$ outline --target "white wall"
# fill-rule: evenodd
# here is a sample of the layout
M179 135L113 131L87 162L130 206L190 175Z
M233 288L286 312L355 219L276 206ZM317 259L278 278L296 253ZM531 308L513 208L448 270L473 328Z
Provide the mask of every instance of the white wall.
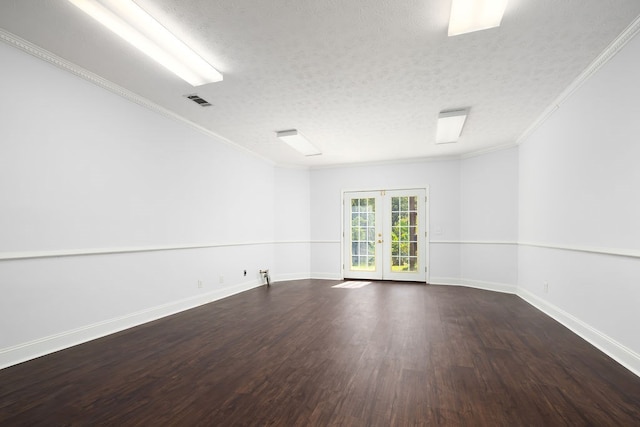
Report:
M518 147L494 152L462 160L461 167L461 263L460 283L468 285L509 292L514 292L517 284L518 224Z
M275 261L274 268L271 274L274 281L290 280L309 277L311 260L310 247L310 179L308 170L275 168Z
M640 133L640 86L637 79L640 74L640 40L636 37L594 75L520 146L519 221L519 292L527 299L554 316L640 374L640 309L640 174L640 144L638 140ZM543 287L548 282L548 293Z
M430 186L430 282L469 285L514 292L549 313L634 370L640 373L640 313L640 248L640 202L638 196L640 145L639 87L635 81L640 69L640 41L636 39L595 75L519 147L461 160L439 160L387 165L368 165L311 170L281 169L126 100L4 44L0 44L3 78L0 82L0 262L0 367L259 285L258 269L270 268L275 280L309 277L341 278L341 199L342 191Z
M518 185L518 148L512 148L462 160L440 160L384 165L369 165L311 170L311 201L312 247L311 266L312 276L340 278L341 196L343 191L398 188L429 187L430 269L430 283L445 284L462 284L515 293L517 281Z
M429 187L430 194L429 207L430 232L433 240L458 242L460 238L460 164L458 160L442 160L399 164L354 166L311 170L311 275L315 277L342 278L340 253L341 231L341 199L343 191ZM431 277L459 277L459 244L433 243L430 246L430 259ZM434 230L439 230L436 236Z
M258 269L274 266L275 179L273 166L177 122L138 105L5 44L0 44L0 60L3 72L0 87L0 273L0 367L258 285ZM169 250L186 246L207 247ZM86 255L92 252L115 252Z

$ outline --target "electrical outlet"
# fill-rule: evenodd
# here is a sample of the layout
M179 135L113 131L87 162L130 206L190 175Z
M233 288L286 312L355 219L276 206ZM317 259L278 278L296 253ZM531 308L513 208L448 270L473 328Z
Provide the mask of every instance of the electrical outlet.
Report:
M225 276L221 275L219 277L219 283L222 284L224 283L224 277Z
M548 291L549 287L548 282L545 281L543 286L544 292L544 293L548 293Z
M198 288L203 288L203 282L200 280L198 280L197 285Z

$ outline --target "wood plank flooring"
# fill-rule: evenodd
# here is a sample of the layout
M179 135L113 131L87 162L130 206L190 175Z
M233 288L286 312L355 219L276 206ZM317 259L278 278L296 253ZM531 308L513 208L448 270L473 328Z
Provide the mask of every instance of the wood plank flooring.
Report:
M640 425L640 379L553 320L515 296L466 288L380 282L358 289L332 289L336 281L306 280L276 283L270 288L260 288L0 371L0 426L106 425L327 426L407 426L430 425L507 426L549 426L566 425L625 426Z

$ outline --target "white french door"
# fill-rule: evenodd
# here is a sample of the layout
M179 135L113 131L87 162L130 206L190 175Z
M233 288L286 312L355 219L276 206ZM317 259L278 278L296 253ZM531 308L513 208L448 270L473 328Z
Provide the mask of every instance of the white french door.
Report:
M427 269L426 236L427 227L426 214L426 189L408 189L406 190L388 190L344 193L344 250L344 277L357 279L392 280L425 282Z

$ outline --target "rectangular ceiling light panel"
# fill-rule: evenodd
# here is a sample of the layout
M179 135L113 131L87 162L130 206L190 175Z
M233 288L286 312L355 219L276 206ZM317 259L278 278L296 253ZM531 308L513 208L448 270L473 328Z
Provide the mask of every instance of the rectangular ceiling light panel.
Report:
M500 26L507 4L508 0L452 0L451 12L448 32L448 36L453 36Z
M468 114L468 109L462 109L464 110L448 111L444 111L439 114L437 127L436 144L442 144L456 142L460 136Z
M301 134L297 130L293 129L294 130L279 131L276 133L277 137L305 156L311 156L320 155L321 151L316 147Z
M197 86L223 80L223 75L187 46L141 8L133 0L67 0L116 34L169 70L193 86Z

